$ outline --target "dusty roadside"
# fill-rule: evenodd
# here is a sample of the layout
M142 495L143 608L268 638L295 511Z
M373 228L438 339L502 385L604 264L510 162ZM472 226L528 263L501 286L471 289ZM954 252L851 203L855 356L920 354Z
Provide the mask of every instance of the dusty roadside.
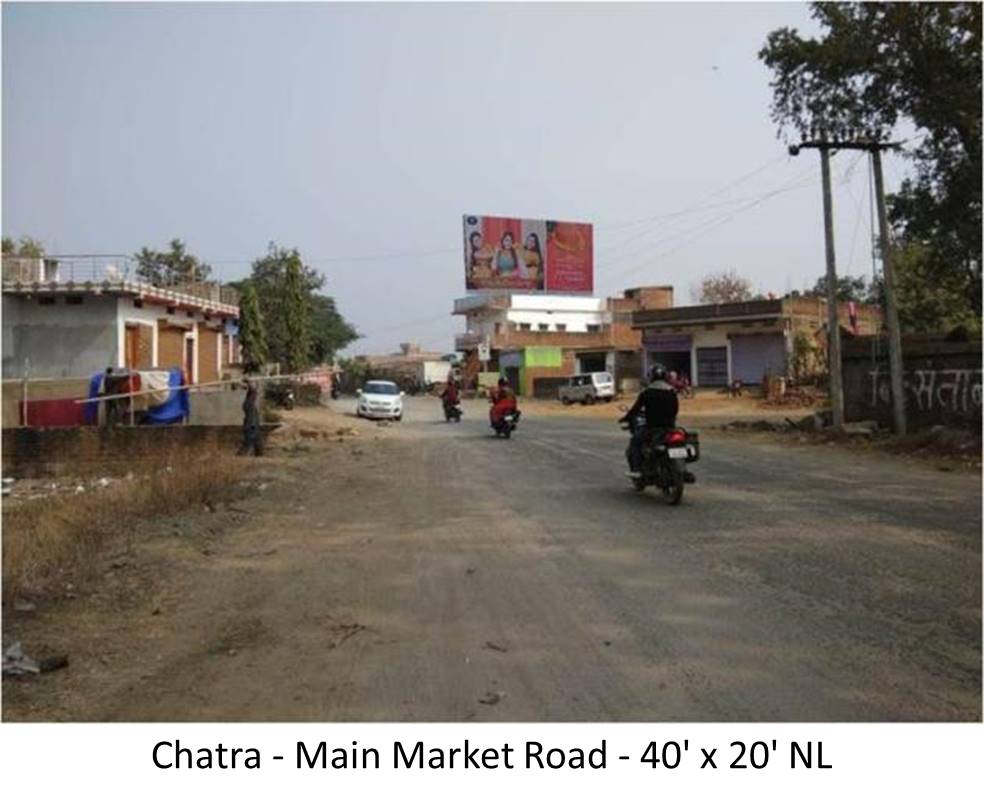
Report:
M6 619L4 639L69 654L70 666L26 683L4 681L4 717L11 720L586 721L980 720L980 486L976 479L814 446L791 450L778 443L709 430L696 484L677 508L631 490L623 477L624 434L596 419L530 414L511 441L489 437L485 406L468 401L461 424L444 423L436 399L410 399L400 425L373 425L344 414L351 401L339 401L338 411L300 410L290 416L276 452L258 462L241 499L142 528L131 552L103 554L101 573L67 597Z
M266 576L291 563L280 556L285 528L306 509L294 492L311 479L308 473L313 458L319 482L333 489L345 489L353 474L348 469L364 457L366 444L377 443L388 435L382 427L361 435L357 420L322 409L314 412L297 409L271 439L268 452L214 502L183 509L171 515L131 520L105 540L95 555L43 593L10 600L4 606L3 645L19 640L29 656L68 655L69 667L28 680L3 680L3 717L8 720L96 720L152 716L123 709L129 694L140 701L153 701L160 686L171 686L179 655L188 653L204 661L234 658L239 650L271 637L239 605L241 596L253 601L262 594L248 582L262 567ZM315 526L331 529L327 518ZM189 680L189 696L194 700L194 684Z

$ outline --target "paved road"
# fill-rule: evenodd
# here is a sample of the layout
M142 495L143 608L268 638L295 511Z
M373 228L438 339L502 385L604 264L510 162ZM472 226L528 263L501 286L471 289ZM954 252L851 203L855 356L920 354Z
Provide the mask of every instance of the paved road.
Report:
M358 441L318 448L268 466L268 488L240 504L248 513L199 552L186 536L147 540L129 561L148 592L129 613L75 609L46 621L61 645L80 634L69 674L46 676L24 699L18 688L4 701L7 718L290 720L979 720L981 716L981 479L835 448L780 445L762 438L705 432L697 482L674 509L652 492L636 494L623 476L624 435L613 422L586 417L529 416L511 441L490 439L483 405L470 403L460 426L442 423L434 400L409 400L405 422L385 429L362 423ZM89 656L97 635L103 663Z
M432 405L411 401L403 434L410 438L416 462L409 474L395 468L407 493L407 507L386 512L404 548L398 553L409 574L399 600L403 612L426 627L427 639L408 665L400 646L367 682L365 695L385 697L387 675L407 681L416 705L404 715L437 718L489 717L492 707L475 707L475 681L464 669L479 656L489 691L505 693L494 717L542 719L856 720L980 718L981 494L978 476L960 476L826 447L799 447L704 433L704 458L680 508L669 508L653 492L637 495L622 476L625 435L611 422L582 418L530 417L509 442L488 438L483 407L471 405L461 426L435 423ZM357 698L342 710L345 717L359 718L362 704ZM482 648L487 639L509 651Z

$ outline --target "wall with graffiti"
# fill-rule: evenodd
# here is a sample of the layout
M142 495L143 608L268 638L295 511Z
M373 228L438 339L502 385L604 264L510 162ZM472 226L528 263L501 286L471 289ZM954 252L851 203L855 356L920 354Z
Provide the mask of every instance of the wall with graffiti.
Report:
M981 427L982 405L981 341L952 341L937 337L906 339L903 344L904 374L903 382L908 420L914 427L939 424ZM892 403L887 344L882 337L861 337L844 342L843 367L846 420L851 421L874 419L887 426L892 422Z

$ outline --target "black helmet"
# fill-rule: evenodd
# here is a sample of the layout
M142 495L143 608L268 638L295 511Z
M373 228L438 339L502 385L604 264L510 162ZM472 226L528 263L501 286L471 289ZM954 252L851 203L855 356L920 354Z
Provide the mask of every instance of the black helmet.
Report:
M499 387L503 387L508 385L508 381L505 377L500 377L498 381L498 385Z
M665 380L667 375L667 370L664 365L657 363L650 367L650 382Z

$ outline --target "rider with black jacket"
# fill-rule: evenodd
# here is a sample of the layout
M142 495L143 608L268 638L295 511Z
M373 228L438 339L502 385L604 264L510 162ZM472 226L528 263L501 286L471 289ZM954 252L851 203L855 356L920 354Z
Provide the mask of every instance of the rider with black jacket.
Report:
M664 366L657 364L652 367L650 375L651 382L639 395L634 404L620 421L634 423L635 418L641 415L645 416L645 428L634 430L626 455L629 465L631 477L640 477L643 460L643 446L646 439L657 432L675 427L679 404L676 393L666 379L667 372Z

